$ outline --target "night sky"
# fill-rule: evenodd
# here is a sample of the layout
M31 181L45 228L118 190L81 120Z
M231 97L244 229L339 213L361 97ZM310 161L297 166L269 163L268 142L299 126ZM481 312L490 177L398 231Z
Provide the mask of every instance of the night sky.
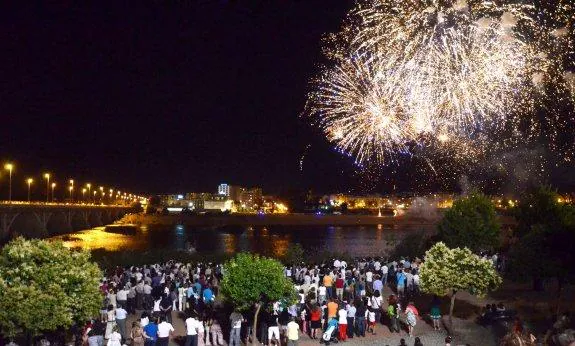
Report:
M337 192L353 191L388 192L396 183L398 190L414 189L413 177L397 172L398 179L389 181L390 171L375 176L354 174L353 160L336 153L323 137L302 115L311 78L317 75L324 60L321 52L322 36L338 30L346 13L354 5L352 0L327 1L323 0L233 1L181 1L179 6L158 1L136 6L94 4L90 7L68 4L35 6L17 2L19 7L0 10L0 159L16 162L14 185L16 198L25 196L25 178L32 175L39 181L43 172L50 171L62 185L69 179L144 193L170 193L194 191L215 192L217 184L224 182L246 186L263 186L264 192L281 194L291 189ZM563 171L561 181L567 176L574 187L572 171ZM0 179L0 193L4 194L6 177ZM304 168L300 171L300 159L305 152ZM37 185L36 195L41 195L42 189Z
M353 2L347 1L295 1L191 1L182 6L168 6L158 1L139 6L101 6L85 7L69 4L38 7L23 5L3 12L0 30L1 125L0 129L1 159L17 163L14 184L25 192L23 178L50 170L61 183L70 178L142 192L214 191L220 182L251 186L258 185L270 192L280 192L286 188L343 189L345 182L340 171L351 167L349 161L339 157L307 120L301 117L310 78L317 74L321 61L321 38L326 33L336 31ZM309 147L302 174L298 161L309 143Z

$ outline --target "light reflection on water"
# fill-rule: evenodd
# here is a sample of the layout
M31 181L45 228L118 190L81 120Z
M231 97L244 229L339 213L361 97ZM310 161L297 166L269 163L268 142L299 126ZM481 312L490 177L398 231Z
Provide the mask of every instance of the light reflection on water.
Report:
M308 227L304 226L280 227L238 227L233 229L219 230L210 228L187 227L182 225L168 226L141 226L139 231L135 234L121 234L104 232L104 226L71 234L50 238L63 240L66 247L93 249L103 248L109 251L166 249L183 250L192 244L199 252L212 253L223 253L230 254L243 251L255 252L267 255L280 256L285 254L290 244L299 243L307 250L336 252L362 255L381 254L410 231L424 229L420 227L408 229L397 229L382 224L371 226L318 226Z

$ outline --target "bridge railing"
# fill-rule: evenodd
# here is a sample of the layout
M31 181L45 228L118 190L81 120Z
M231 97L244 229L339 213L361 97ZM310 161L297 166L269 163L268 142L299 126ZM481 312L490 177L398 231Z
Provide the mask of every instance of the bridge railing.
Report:
M120 207L125 208L130 207L130 205L124 204L109 204L87 203L79 203L61 202L63 203L55 202L40 202L36 201L32 202L14 201L0 201L0 206L36 206L43 207L47 206L70 207L87 207L91 208L98 207L106 208L111 207Z

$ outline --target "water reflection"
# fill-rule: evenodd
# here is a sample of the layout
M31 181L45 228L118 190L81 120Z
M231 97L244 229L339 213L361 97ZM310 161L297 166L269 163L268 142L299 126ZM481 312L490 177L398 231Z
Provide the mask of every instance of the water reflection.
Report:
M106 232L104 231L105 227L98 227L93 229L76 233L69 235L58 236L51 239L62 240L65 247L72 248L82 248L91 250L95 249L104 248L110 251L120 251L125 249L136 250L144 250L148 248L149 244L145 238L132 235Z
M387 238L401 239L410 229L394 229L393 225L381 224L372 226L286 227L240 227L222 230L212 228L192 227L177 225L166 227L160 227L152 225L142 226L136 235L131 235L104 232L104 227L100 227L67 235L51 238L63 240L66 247L93 249L103 248L109 251L165 249L184 250L191 244L199 253L222 253L231 254L242 251L254 252L272 256L283 256L291 244L300 243L304 249L312 251L326 251L340 253L348 253L358 255L368 255L381 253L389 248L390 243Z

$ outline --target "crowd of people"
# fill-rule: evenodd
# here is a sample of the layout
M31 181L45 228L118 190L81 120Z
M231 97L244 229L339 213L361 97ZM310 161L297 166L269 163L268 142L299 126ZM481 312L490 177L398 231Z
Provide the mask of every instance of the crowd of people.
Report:
M302 263L285 267L285 276L293 281L298 297L297 303L286 300L267 302L261 307L256 330L252 330L255 309L247 312L230 311L216 299L225 270L222 265L211 263L177 263L172 261L139 267L117 268L109 273L101 282L102 307L99 319L89 322L81 329L81 340L86 345L122 345L129 342L134 345L167 345L171 338L185 338L185 345L201 346L218 345L240 345L240 341L247 342L257 338L262 345L296 345L302 334L327 344L335 338L342 341L355 337L364 337L368 334L376 334L380 325L386 323L391 332L398 333L405 329L406 337L411 337L420 315L412 300L419 292L419 260L384 261L379 258L362 258L348 264L343 260L336 259L329 263L313 264ZM173 316L185 316L186 335L176 335L172 321ZM432 304L431 317L435 329L439 329L440 312L438 298ZM126 325L129 314L139 317L130 325ZM391 287L394 293L383 297L385 286ZM224 330L229 332L229 338L224 338Z

